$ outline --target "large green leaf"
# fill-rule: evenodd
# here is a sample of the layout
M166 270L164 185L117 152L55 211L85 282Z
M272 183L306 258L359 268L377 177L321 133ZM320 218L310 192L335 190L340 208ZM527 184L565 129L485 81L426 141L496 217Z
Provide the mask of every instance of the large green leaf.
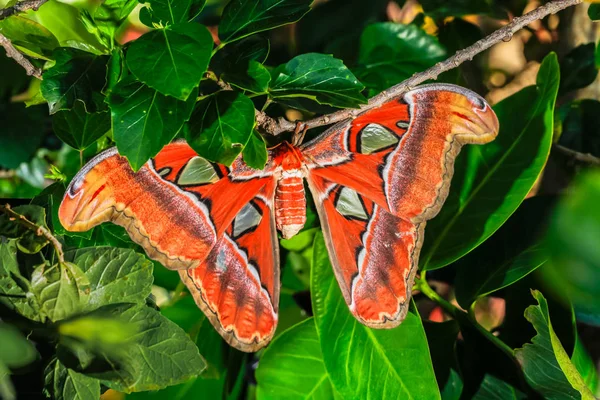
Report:
M45 390L52 399L59 400L91 400L100 398L100 383L97 379L91 378L65 367L59 360L55 359L47 365L44 371Z
M324 364L314 319L310 318L290 328L273 341L261 358L256 374L258 384L257 393L257 399L331 399L333 395L333 389L326 370Z
M455 162L455 173L447 200L439 215L427 224L420 266L425 270L440 268L459 258L470 251L486 239L499 228L518 207L529 192L545 165L551 146L553 131L553 116L559 81L559 69L556 55L552 53L544 59L537 78L537 86L528 87L493 107L500 121L500 132L495 141L483 146L467 146Z
M285 102L286 98L304 97L320 103L342 108L349 107L357 107L361 104L366 103L366 99L361 93L363 86L341 60L336 59L331 56L317 53L308 53L296 57L275 69L272 74L273 78L270 85L269 93L276 101Z
M253 131L248 142L244 148L243 153L243 159L246 164L251 167L257 169L262 169L265 167L268 157L268 153L265 140L255 129Z
M219 26L219 37L223 43L231 42L261 31L267 30L297 21L310 10L310 6L313 0L231 0L224 9Z
M124 305L112 309L113 314L134 327L137 332L133 337L126 348L131 364L132 374L118 377L108 380L103 380L104 384L116 390L128 393L134 391L155 390L186 381L192 377L199 375L206 368L206 363L198 353L198 349L182 329L153 309L142 305Z
M232 91L221 91L209 96L198 103L189 122L189 128L186 132L186 140L197 153L206 159L228 165L232 163L242 151L252 134L255 121L255 113L254 106L251 100L240 93Z
M532 323L537 332L531 343L526 344L521 348L515 350L515 354L522 367L527 382L546 399L571 399L576 398L593 400L594 397L567 354L553 328L550 319L548 304L541 292L535 290L531 292L539 305L533 305L528 307L525 312L525 318Z
M202 77L207 68L213 45L212 37L205 27L196 23L182 23L171 26L167 29L160 29L147 33L132 43L127 53L126 61L130 70L141 82L165 95L172 96L185 101L199 84Z
M469 309L477 299L510 285L526 276L545 263L548 258L541 236L545 227L548 215L554 204L554 198L546 197L537 197L525 201L500 229L496 232L485 242L470 253L460 259L454 264L457 270L455 293L458 302L465 309Z
M598 296L600 292L600 248L597 244L597 239L600 234L600 211L598 207L600 200L600 173L596 171L590 171L578 177L568 195L562 199L553 216L548 230L547 249L551 259L548 268L544 269L545 278L558 296L568 300L574 305L578 318L597 323L600 312L600 300Z
M506 382L497 378L490 374L486 374L478 390L472 398L474 400L518 400L527 399L526 395Z
M193 89L187 101L182 101L170 96L166 96L136 80L133 76L128 76L117 84L113 89L108 99L111 110L113 124L113 136L120 154L126 157L134 170L141 168L148 160L155 155L176 136L190 116L196 101L197 89Z
M335 390L344 398L423 398L432 399L441 398L436 382L424 330L420 318L413 309L398 328L378 330L369 328L359 323L349 311L333 273L322 234L315 236L314 255L311 278L311 287L312 301L315 320L325 366Z
M143 256L130 249L125 249L106 247L92 247L74 250L65 252L65 260L77 264L87 277L90 284L88 302L85 310L92 310L105 305L119 303L134 303L143 304L150 293L153 280L152 275L152 263Z
M60 45L55 36L47 29L38 23L22 16L16 15L0 21L0 33L9 38L14 46L19 50L29 56L45 59L49 59L54 49Z
M579 336L580 335L576 335L576 340L571 360L579 373L580 373L587 386L593 393L598 394L600 386L600 376L593 360L586 349Z
M389 22L372 24L365 29L361 37L358 64L354 71L363 84L369 88L374 93L382 91L408 78L417 72L425 70L444 58L447 52L435 37L429 35L415 25L403 25Z
M31 294L31 283L22 274L19 268L17 257L17 250L16 239L11 240L0 240L0 303L11 309L13 309L25 317L32 320L40 320L39 311L39 305L36 300Z
M140 10L140 20L145 24L151 27L155 25L160 25L164 26L187 22L195 18L202 10L205 4L206 0L148 0L147 7Z
M79 50L66 48L59 48L54 51L53 56L57 63L44 73L40 89L43 96L48 102L49 108L51 114L61 110L67 110L73 108L77 99L83 102L87 111L96 112L100 101L96 97L105 84L107 57L93 55Z
M67 111L61 111L55 114L53 118L53 128L56 135L65 143L77 150L84 150L92 144L103 135L110 130L111 126L110 121L110 115L107 110L95 113L87 113L83 101L75 101L72 109Z
M51 265L43 264L39 266L33 271L31 279L32 291L38 300L40 307L42 313L54 322L67 318L81 311L86 307L89 300L90 286L90 281L77 265L69 262Z

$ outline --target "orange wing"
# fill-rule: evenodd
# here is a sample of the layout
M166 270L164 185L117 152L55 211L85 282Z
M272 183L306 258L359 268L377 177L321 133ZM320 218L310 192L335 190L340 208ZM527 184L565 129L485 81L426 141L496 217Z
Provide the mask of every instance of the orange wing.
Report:
M279 297L279 258L277 236L274 220L273 205L275 183L274 181L261 189L259 193L242 208L204 262L197 267L179 272L182 279L192 293L197 304L208 317L213 325L229 344L243 351L252 352L264 347L271 339L276 329Z
M455 159L464 143L486 143L494 139L499 129L498 121L493 111L483 99L474 93L454 85L436 84L422 86L361 115L354 120L338 124L301 148L306 160L307 178L316 203L333 267L344 297L354 315L367 326L390 328L398 325L406 315L419 256L426 221L436 216L448 194Z
M211 163L196 154L185 142L179 141L168 145L153 159L148 162L137 172L132 171L126 159L118 154L115 147L103 152L90 161L75 177L67 189L59 210L59 218L65 228L72 231L85 231L105 221L111 221L124 227L132 239L143 247L149 256L171 269L183 269L197 267L206 257L243 206L249 201L268 183L274 181L272 170L256 171L249 168L240 160L236 161L230 169L218 164Z

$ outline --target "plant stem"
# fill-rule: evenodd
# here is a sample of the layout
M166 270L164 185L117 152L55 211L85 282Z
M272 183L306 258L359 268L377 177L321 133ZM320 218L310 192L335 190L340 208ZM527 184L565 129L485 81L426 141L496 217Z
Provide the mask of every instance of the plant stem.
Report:
M64 254L61 243L58 240L48 229L42 226L39 226L34 223L26 218L25 216L13 211L9 204L5 204L4 207L0 207L0 212L8 216L10 221L21 225L27 229L32 231L39 236L43 236L51 243L55 250L58 259L61 264L65 262L64 258Z

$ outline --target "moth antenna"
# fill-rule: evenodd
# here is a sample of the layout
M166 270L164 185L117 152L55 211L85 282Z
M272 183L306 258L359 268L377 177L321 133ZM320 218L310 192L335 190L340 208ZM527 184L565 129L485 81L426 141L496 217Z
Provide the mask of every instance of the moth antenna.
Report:
M295 146L299 146L302 142L305 136L306 132L308 128L306 124L300 121L297 121L296 124L295 130L292 139L292 144Z

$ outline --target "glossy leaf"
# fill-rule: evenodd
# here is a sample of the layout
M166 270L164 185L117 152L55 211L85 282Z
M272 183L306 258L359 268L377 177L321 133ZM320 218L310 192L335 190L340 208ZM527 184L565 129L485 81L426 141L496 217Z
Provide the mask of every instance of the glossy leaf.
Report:
M202 77L207 68L213 45L212 37L204 26L194 23L183 23L170 26L168 29L159 29L145 34L130 45L126 58L127 65L135 77L148 86L163 94L175 97L185 101L199 84Z
M257 94L262 94L267 92L271 80L271 76L267 68L258 62L250 60L246 68L242 68L229 72L224 73L220 78L238 88Z
M575 48L563 57L560 63L561 77L561 81L559 91L561 94L583 88L591 84L596 78L598 74L598 70L595 64L595 53L596 47L594 43L588 43Z
M255 120L254 106L251 100L242 94L232 91L222 91L209 96L198 103L189 122L189 129L186 133L186 139L190 146L200 155L212 161L230 165L241 152L252 134Z
M111 129L110 118L108 111L103 111L95 113L87 113L83 101L75 101L72 109L68 111L61 111L56 113L53 118L53 129L56 135L65 143L77 150L84 150L92 144Z
M33 272L31 278L32 290L40 305L41 312L52 321L55 322L72 316L83 310L89 301L90 283L88 278L78 266L70 262L66 262L62 264L49 265L43 264L37 267Z
M293 99L299 97L307 98L319 103L342 108L359 106L366 103L366 99L361 93L364 87L341 61L330 56L316 53L309 53L295 57L287 63L276 68L272 73L273 77L270 86L269 93L276 101L285 103L288 98Z
M500 229L493 234L487 241L470 253L458 260L455 264L457 271L455 292L458 303L465 309L469 309L474 301L480 298L512 284L521 279L544 264L548 258L543 241L543 235L548 216L554 204L553 198L537 197L525 201Z
M310 318L292 327L283 333L270 345L261 358L256 374L258 384L257 399L331 399L333 395L333 389L326 370L324 364L314 319Z
M251 167L257 169L263 169L265 166L268 158L268 154L265 139L254 129L248 142L244 148L243 153L243 159L246 164Z
M48 102L49 108L51 114L61 110L68 110L73 107L78 99L83 102L87 111L92 112L97 110L99 101L96 97L105 84L107 58L93 55L79 50L64 48L59 48L52 54L57 63L44 73L41 85L41 93Z
M526 344L520 349L515 350L516 358L522 366L526 381L538 392L548 399L566 399L577 398L593 400L594 396L586 385L581 376L569 358L553 328L550 319L548 304L541 292L535 290L531 292L539 305L529 306L525 312L525 318L532 323L537 332L531 343Z
M440 268L468 253L497 230L519 206L533 186L545 165L551 145L553 133L553 117L559 79L558 61L555 54L550 54L543 62L537 77L537 86L531 86L506 99L494 107L500 121L500 131L496 140L484 146L466 146L455 163L455 172L448 197L438 216L428 222L421 257L420 268L427 270ZM517 109L524 112L515 113Z
M580 373L585 383L592 393L598 393L598 389L600 388L600 376L594 362L586 349L579 336L580 335L576 335L576 340L571 360L579 373Z
M60 45L55 36L47 29L38 23L27 18L17 15L10 17L0 21L0 33L9 38L14 46L19 50L28 56L45 59L49 59L54 49Z
M362 83L374 93L384 90L408 78L417 72L422 71L432 66L446 56L446 52L444 48L435 37L429 35L415 25L407 25L392 23L377 23L369 26L364 30L360 40L360 48L357 67L353 70Z
M236 42L228 44L218 50L211 59L210 64L210 68L218 75L228 71L235 71L239 70L239 66L246 67L250 61L255 61L261 64L265 62L269 54L270 48L270 44L268 39L261 35L253 35Z
M342 295L332 270L322 234L318 234L315 238L314 255L311 278L311 289L313 308L317 330L324 362L334 388L344 398L403 398L418 397L432 399L441 398L436 382L426 339L420 317L413 311L408 313L405 320L396 328L388 330L371 329L361 324L352 316Z
M97 379L91 378L66 367L59 361L55 358L44 370L45 389L52 399L59 400L77 400L100 399L100 383Z
M176 24L190 21L196 17L202 10L207 0L151 0L147 2L147 7L140 10L140 20L148 26L153 27L155 24L164 26Z
M292 23L297 21L310 10L311 0L231 0L227 5L223 11L219 28L219 37L223 43L231 42L261 31L272 29L276 27Z
M600 300L598 296L600 289L600 270L599 266L600 250L595 239L600 235L600 213L597 206L600 199L600 174L596 171L591 171L577 178L568 194L561 200L553 216L548 230L547 245L547 251L551 259L548 268L544 269L545 278L558 297L570 301L574 306L579 318L594 323L600 312Z
M499 379L490 374L486 374L478 390L473 397L473 400L518 400L527 399L526 395L506 382Z
M150 158L155 156L158 152L176 136L190 116L196 101L197 89L193 89L187 101L182 101L170 96L166 96L136 80L133 76L128 76L117 84L113 89L108 99L112 115L113 135L120 154L125 156L134 170L141 168Z
M106 247L92 247L74 250L65 252L65 260L77 264L89 280L89 295L85 310L92 310L108 304L125 303L133 303L144 304L151 290L152 282L152 263L143 256L129 249L125 249Z

